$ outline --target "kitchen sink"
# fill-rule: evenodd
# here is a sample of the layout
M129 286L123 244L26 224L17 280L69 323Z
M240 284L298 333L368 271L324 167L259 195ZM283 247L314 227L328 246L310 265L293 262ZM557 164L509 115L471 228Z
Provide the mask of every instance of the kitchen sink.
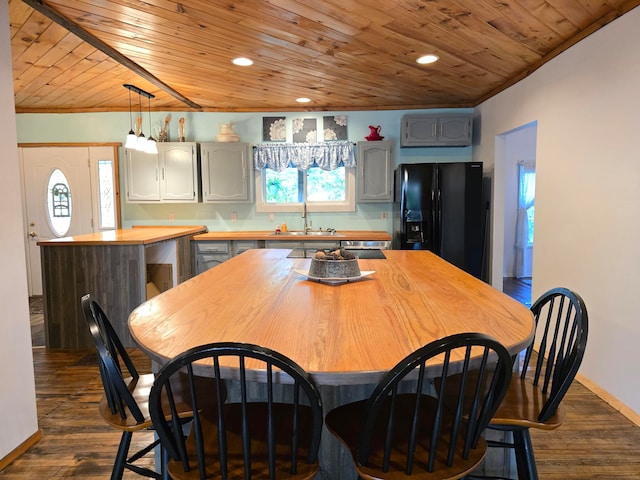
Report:
M332 236L336 235L337 231L310 231L306 232L302 231L288 231L284 232L273 233L270 235L277 236Z

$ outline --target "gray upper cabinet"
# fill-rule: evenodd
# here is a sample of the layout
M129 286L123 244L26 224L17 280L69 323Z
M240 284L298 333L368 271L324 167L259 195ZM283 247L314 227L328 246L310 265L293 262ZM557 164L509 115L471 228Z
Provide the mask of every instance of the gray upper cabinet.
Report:
M402 117L401 128L401 147L446 146L469 146L472 142L472 124L473 116L469 114L442 115L430 114L406 115Z
M172 142L162 143L157 144L159 154L149 154L130 149L126 149L126 201L132 203L198 203L198 179L197 144L192 142Z
M392 142L388 141L357 142L357 202L361 203L370 202L392 202L393 173Z
M219 202L250 203L253 199L251 160L249 145L245 143L234 143L214 142L200 144L202 168L202 186L203 202Z

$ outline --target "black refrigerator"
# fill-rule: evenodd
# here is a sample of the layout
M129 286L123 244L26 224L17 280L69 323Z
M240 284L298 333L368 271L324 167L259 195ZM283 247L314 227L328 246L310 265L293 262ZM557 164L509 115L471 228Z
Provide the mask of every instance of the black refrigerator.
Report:
M484 234L487 210L483 203L483 175L481 162L438 163L400 164L395 171L394 234L394 249L430 250L444 259L478 278L483 278Z

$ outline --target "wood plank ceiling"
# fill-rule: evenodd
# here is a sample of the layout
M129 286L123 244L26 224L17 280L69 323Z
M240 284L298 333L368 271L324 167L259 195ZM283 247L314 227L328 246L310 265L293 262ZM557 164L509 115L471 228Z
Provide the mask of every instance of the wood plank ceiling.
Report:
M157 96L150 105L154 111L293 111L401 109L474 106L530 74L562 51L640 4L638 0L280 0L9 0L9 9L16 112L40 112L125 111L129 109L128 91L121 85L131 83ZM431 65L418 65L415 60L423 54L437 54L441 60ZM255 63L247 68L233 65L230 60L239 56L251 58ZM294 99L307 96L312 101L302 105Z

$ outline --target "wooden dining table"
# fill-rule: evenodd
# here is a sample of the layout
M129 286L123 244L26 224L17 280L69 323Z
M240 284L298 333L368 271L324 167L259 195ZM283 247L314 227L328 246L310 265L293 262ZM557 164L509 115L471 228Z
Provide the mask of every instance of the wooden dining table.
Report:
M287 258L289 250L255 248L186 281L137 307L129 316L129 327L132 337L142 350L160 365L189 348L212 342L242 342L262 345L286 355L311 374L321 391L325 413L343 403L367 397L383 374L416 349L439 338L462 332L477 332L490 335L500 342L514 355L524 349L533 338L534 320L528 308L487 284L450 264L429 251L384 250L385 259L359 259L358 264L364 276L340 283L327 283L307 277L311 259ZM318 479L347 480L357 478L348 454L325 430L320 454L321 470Z

